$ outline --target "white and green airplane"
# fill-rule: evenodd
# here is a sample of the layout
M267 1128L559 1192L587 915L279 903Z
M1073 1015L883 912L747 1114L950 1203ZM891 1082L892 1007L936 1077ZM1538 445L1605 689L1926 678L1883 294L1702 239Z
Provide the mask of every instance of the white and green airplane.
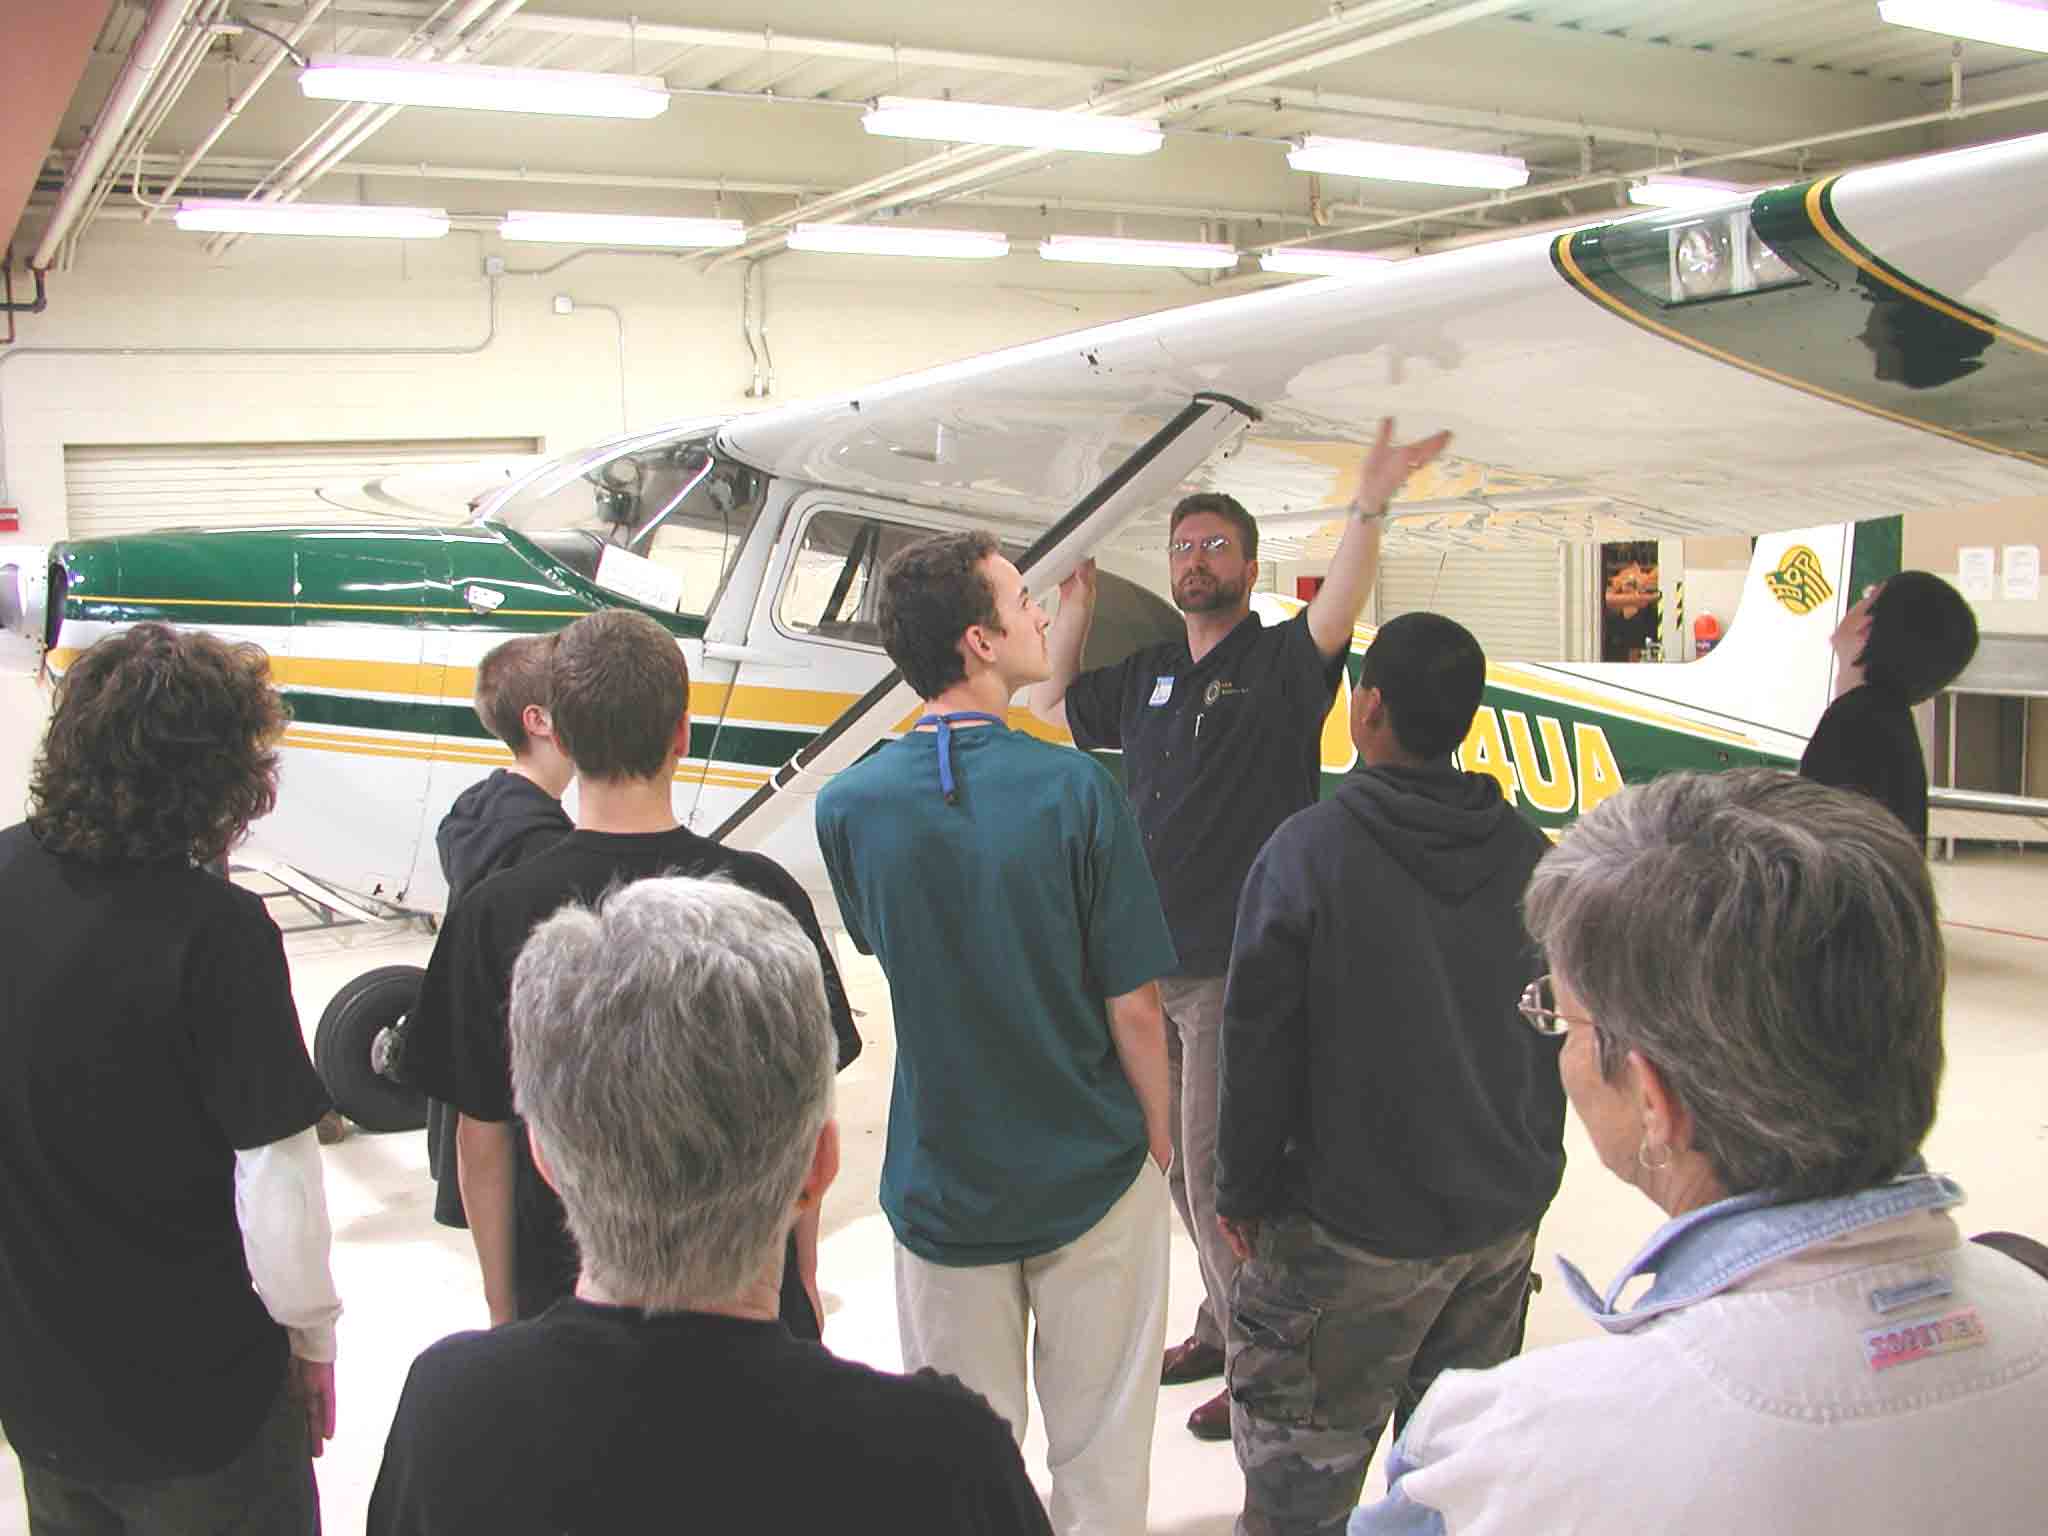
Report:
M779 858L832 913L809 805L823 783L905 722L915 703L876 644L874 574L896 549L931 530L984 526L1009 542L1032 583L1046 589L1092 554L1112 573L1157 565L1168 507L1187 488L1227 489L1278 533L1339 519L1377 420L1455 432L1454 449L1396 504L1393 537L1477 549L1517 541L1743 532L1760 536L1736 624L1715 653L1684 666L1497 663L1462 757L1543 827L1557 829L1623 784L1677 768L1794 763L1832 688L1831 632L1852 595L1898 566L1897 516L2048 490L2048 136L1881 166L1728 203L1490 244L1392 265L1369 280L1297 284L1125 321L912 376L850 396L636 434L547 465L488 495L463 526L182 530L0 552L0 624L58 669L101 636L143 619L195 626L263 645L292 707L278 810L256 827L244 858L327 905L363 917L437 910L446 901L431 834L458 792L507 757L469 708L475 662L508 635L552 631L603 605L639 607L673 631L693 675L691 753L677 774L678 811L700 830ZM338 999L318 1035L321 1064L342 1107L370 1126L404 1124L412 1107L369 1070L368 1040L404 1002L390 989ZM1136 582L1107 580L1089 661L1179 630L1178 615ZM1352 766L1340 697L1324 737L1330 775Z

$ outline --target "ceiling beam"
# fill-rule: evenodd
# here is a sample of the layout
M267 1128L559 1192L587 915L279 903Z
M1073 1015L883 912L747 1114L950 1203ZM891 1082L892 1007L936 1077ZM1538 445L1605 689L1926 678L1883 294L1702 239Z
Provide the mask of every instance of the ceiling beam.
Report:
M8 46L0 50L0 237L0 245L10 241L37 180L46 152L56 139L67 104L89 62L94 39L111 6L111 0L16 0L7 7Z

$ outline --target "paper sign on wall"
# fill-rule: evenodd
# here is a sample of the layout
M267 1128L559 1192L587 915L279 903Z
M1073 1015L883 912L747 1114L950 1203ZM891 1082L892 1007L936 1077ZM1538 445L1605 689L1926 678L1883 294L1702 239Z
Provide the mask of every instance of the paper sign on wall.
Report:
M1969 601L1988 601L1996 597L1996 549L1990 546L1973 546L1958 548L1959 588L1962 596Z
M2008 601L2034 601L2040 599L2040 550L2038 545L2008 545L2003 549L2003 598Z

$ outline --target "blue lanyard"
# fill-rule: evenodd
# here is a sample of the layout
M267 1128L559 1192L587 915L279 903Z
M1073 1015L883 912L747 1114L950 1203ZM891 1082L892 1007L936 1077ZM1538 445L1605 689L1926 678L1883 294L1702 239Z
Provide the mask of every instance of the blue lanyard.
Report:
M1002 718L992 713L976 711L960 711L944 714L930 714L920 717L916 725L936 725L938 765L942 794L948 804L957 804L957 789L951 758L951 729L957 723L973 721L997 725L1004 724Z

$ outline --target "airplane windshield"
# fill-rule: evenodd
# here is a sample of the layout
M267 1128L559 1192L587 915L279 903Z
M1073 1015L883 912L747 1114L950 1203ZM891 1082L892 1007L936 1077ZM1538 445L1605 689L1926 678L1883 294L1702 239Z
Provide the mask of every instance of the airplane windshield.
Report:
M489 521L511 528L588 580L665 611L704 616L714 606L765 497L768 476L717 454L705 434L622 446L618 451L540 474L487 514Z

